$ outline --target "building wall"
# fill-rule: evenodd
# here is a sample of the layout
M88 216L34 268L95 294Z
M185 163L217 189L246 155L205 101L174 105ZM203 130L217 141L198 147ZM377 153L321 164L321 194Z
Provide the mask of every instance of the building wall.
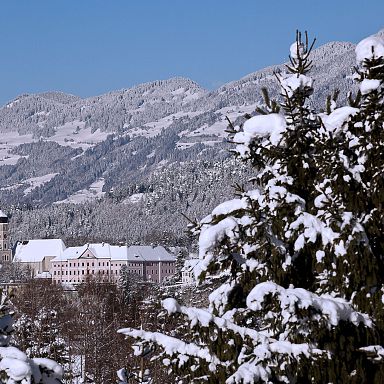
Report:
M9 237L9 228L8 219L2 217L0 223L0 260L3 261L11 261L12 257L12 252L10 248Z
M52 278L54 282L60 282L79 283L85 281L89 277L94 277L104 281L112 281L110 259L97 259L93 256L91 259L88 254L86 258L82 257L78 259L71 259L67 261L52 261Z
M119 280L121 267L126 264L129 273L134 273L140 276L145 280L157 282L162 282L165 277L175 274L175 262L160 262L162 261L150 262L140 261L134 262L123 260L99 259L84 253L79 259L73 259L62 261L51 261L51 272L53 281L57 282L80 283L84 281L89 277L97 278L103 281L117 282Z

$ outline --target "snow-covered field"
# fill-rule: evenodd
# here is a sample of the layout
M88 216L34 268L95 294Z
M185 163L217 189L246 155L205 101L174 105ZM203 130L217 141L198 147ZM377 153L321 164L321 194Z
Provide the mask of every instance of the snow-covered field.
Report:
M226 131L228 127L228 122L226 118L227 117L233 122L239 117L243 116L247 113L251 113L255 111L257 104L250 104L252 105L226 107L215 111L215 113L221 115L220 120L211 125L206 124L192 131L184 131L179 134L180 138L177 144L177 148L181 149L185 149L189 148L197 143L201 142L207 145L213 146L214 145L221 142L228 135ZM210 139L204 140L204 136L210 136ZM211 139L217 136L217 140ZM196 140L191 140L193 138Z
M56 202L55 204L60 204L71 203L78 204L83 203L89 201L96 200L103 197L105 194L102 189L105 183L105 181L102 177L89 186L89 188L78 191L74 194L68 197L67 199Z
M204 125L186 135L188 137L194 137L202 135L210 135L217 136L221 138L226 138L228 134L224 131L228 128L228 123L225 117L228 117L232 122L239 117L243 116L247 113L251 113L255 111L257 104L250 104L252 105L241 106L237 106L225 107L214 112L221 115L220 121L216 122L210 126Z
M25 143L29 143L34 141L31 134L29 135L20 135L16 132L5 132L7 133L2 132L0 135L0 165L11 165L16 164L18 160L22 156L11 154L10 152L11 150L21 144Z
M56 134L44 139L46 140L55 142L63 146L69 146L75 148L79 148L86 149L93 146L102 141L111 133L107 132L101 132L98 130L93 133L91 132L91 128L84 128L85 122L74 121L65 124L56 128ZM12 149L21 144L36 142L38 139L32 137L32 134L24 135L19 135L18 132L12 131L14 132L2 132L0 135L0 165L15 165L21 156L9 153L13 150Z
M191 118L199 115L204 112L199 111L194 112L180 112L173 114L167 116L161 119L147 123L141 128L133 128L131 131L132 136L140 136L153 137L161 133L162 129L166 129L175 121L183 117L187 116Z
M93 146L98 143L106 139L110 132L101 132L99 129L92 133L92 127L85 128L85 123L75 120L75 121L67 123L63 125L56 128L56 134L46 139L46 140L55 142L63 146L69 146L75 148L79 148L86 149Z
M144 197L145 195L145 193L135 193L137 194L133 194L121 202L124 204L132 203L133 204L140 202Z
M25 195L29 194L32 190L48 182L52 179L58 174L56 173L53 173L42 176L33 178L31 178L27 179L22 182L30 185L29 187L24 190L24 195Z

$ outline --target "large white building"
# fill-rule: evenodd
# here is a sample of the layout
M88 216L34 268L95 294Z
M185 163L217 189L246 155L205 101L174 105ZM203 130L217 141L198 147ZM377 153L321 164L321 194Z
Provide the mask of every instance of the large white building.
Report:
M89 244L79 247L72 247L66 248L62 254L51 260L51 266L50 271L54 282L60 283L80 283L91 277L104 281L118 281L121 267L126 264L129 273L135 273L142 277L144 281L152 281L160 284L167 276L172 276L175 272L175 257L171 254L162 246L153 247L149 246L122 246L110 245L106 243L99 244Z
M162 246L127 246L111 245L106 243L88 244L78 247L66 247L62 239L39 239L23 241L17 243L13 258L9 243L8 229L9 230L8 218L0 209L0 260L12 260L30 269L31 277L51 277L54 282L73 283L81 283L89 277L94 277L102 281L116 282L119 278L121 267L126 266L129 273L134 273L142 277L143 281L152 281L160 284L167 277L175 274L175 257Z
M50 272L51 268L51 260L62 255L66 248L64 242L60 239L40 239L38 240L31 240L19 242L16 246L15 253L13 259L14 262L18 262L30 269L32 278L40 275L44 272Z

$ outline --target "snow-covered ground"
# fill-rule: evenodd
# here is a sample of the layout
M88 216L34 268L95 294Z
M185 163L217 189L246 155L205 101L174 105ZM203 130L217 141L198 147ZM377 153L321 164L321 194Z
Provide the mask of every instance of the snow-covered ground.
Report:
M32 190L48 182L58 174L56 173L52 173L43 176L31 178L24 180L23 183L26 183L30 185L29 187L24 190L24 195L25 195L29 194Z
M75 148L79 148L86 149L93 146L107 138L107 136L111 134L110 132L101 132L99 129L92 133L92 127L85 128L85 123L77 120L70 122L56 128L56 134L46 139L46 140L55 142L63 146L69 146Z
M71 203L78 204L83 203L89 201L96 200L103 197L105 194L102 189L106 181L102 178L100 178L88 187L90 188L77 191L76 193L70 196L66 199L57 202L54 204L60 204Z
M127 198L122 201L123 204L133 203L134 204L139 202L144 198L145 194L146 193L135 193L137 194L133 194Z
M11 165L16 164L18 160L21 156L10 153L11 150L21 144L33 142L34 140L31 135L20 135L16 132L5 132L7 133L2 132L0 135L0 166L5 165Z
M221 142L228 135L226 131L228 127L228 122L226 118L227 117L233 122L239 117L243 116L247 113L251 113L255 111L257 104L250 104L252 105L226 107L215 111L215 113L221 115L220 120L211 125L206 124L192 131L184 131L179 133L180 139L177 143L177 148L182 149L189 148L195 144L201 142L207 145L213 146L214 145ZM203 136L208 136L211 137L205 140ZM213 139L217 136L217 140ZM192 137L196 140L191 140Z
M159 134L162 130L167 128L175 121L183 117L187 116L191 118L199 115L204 112L199 111L194 112L180 112L173 114L167 116L161 119L147 123L143 127L137 128L133 128L130 133L133 136L140 136L153 137ZM127 128L127 126L124 127Z
M221 115L220 121L218 121L211 125L210 126L206 124L195 130L185 135L188 137L194 137L202 135L208 135L217 136L221 138L227 138L227 133L225 132L228 127L228 122L226 119L227 116L232 122L239 117L243 116L247 113L251 113L255 111L257 104L250 104L252 105L240 106L234 106L222 108L214 112Z
M44 140L55 142L63 146L69 146L75 148L87 149L106 139L110 132L101 132L98 130L93 133L91 132L91 128L84 128L85 122L75 121L64 124L56 128L56 134ZM0 165L15 165L21 156L9 153L19 145L38 141L38 139L33 138L31 134L23 135L19 135L18 132L12 131L14 132L2 132L0 135Z

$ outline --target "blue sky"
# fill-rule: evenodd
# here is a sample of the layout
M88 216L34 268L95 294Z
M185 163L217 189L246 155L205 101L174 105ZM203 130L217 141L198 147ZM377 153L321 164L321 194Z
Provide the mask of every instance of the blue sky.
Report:
M234 80L268 65L280 63L287 59L289 45L293 41L296 28L305 29L318 38L317 46L332 40L357 42L366 36L384 28L384 0L371 0L366 3L359 1L322 1L192 0L34 0L5 0L0 3L0 105L20 94L56 90L72 93L83 97L100 94L112 90L130 87L138 83L177 76L189 77L206 88L213 89L226 82Z

